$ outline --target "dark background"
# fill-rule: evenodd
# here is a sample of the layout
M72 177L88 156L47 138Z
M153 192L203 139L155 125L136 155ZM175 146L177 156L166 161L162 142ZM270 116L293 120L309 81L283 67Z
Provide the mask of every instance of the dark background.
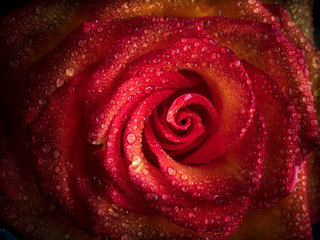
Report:
M313 22L315 30L314 32L315 38L315 43L320 50L320 10L319 12L320 6L320 1L318 0L314 0L313 16L314 20ZM31 1L21 0L23 1L10 0L8 1L1 1L0 6L0 15L4 15L4 14L22 6ZM0 223L0 239L3 240L17 240L11 233L6 230L11 230L6 226ZM317 223L312 226L313 239L316 240L320 240L320 223Z

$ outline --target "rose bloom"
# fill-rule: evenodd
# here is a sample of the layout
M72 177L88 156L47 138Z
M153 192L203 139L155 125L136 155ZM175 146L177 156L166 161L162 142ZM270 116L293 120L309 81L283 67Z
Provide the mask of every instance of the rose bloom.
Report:
M262 3L254 0L226 1L196 1L119 1L35 1L1 18L1 143L0 188L1 221L22 239L281 239L311 239L311 223L319 222L319 140L316 110L319 106L319 52L313 44L312 21L311 17L312 1L280 1Z

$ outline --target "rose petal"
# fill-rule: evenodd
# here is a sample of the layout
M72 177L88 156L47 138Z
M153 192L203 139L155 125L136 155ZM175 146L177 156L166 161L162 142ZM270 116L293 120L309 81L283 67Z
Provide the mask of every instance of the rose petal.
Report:
M123 161L121 145L122 130L130 115L137 105L157 89L150 87L151 83L159 88L176 89L184 86L189 87L194 84L178 73L164 73L161 78L157 77L155 73L151 74L144 74L147 76L136 77L129 80L118 88L103 107L100 116L106 116L108 120L104 120L105 125L97 124L93 126L93 131L99 133L107 128L107 139L104 145L106 146L102 149L95 152L100 155L100 161L103 162L102 166L113 180L115 184L129 195L139 199L139 194L129 179L125 162ZM125 141L135 142L136 136L130 134ZM115 107L114 102L119 102ZM164 78L167 81L163 81Z
M232 232L242 214L241 206L245 207L246 203L237 203L225 207L229 210L224 212L224 217L231 219L225 221L212 215L219 216L216 212L221 210L221 204L219 209L216 205L199 204L199 211L210 207L210 211L204 211L195 218L195 211L192 207L188 207L189 203L185 202L188 198L184 197L182 198L180 193L173 189L158 169L152 166L145 157L142 151L142 131L144 128L144 123L152 113L152 109L146 108L152 103L155 107L167 96L160 91L161 95L157 95L153 94L140 104L138 108L132 113L126 129L124 133L124 137L134 134L137 140L133 142L128 142L124 140L124 148L126 156L131 163L129 167L129 171L131 178L145 194L148 199L155 201L161 212L166 215L177 224L195 229L216 230L223 226L227 222L235 220L234 226L229 228ZM173 168L164 168L165 174L173 176L172 173L177 171ZM188 192L193 185L183 185L181 192ZM258 150L257 159L260 165L260 171L262 166L262 162ZM177 206L181 206L186 211L173 211ZM173 186L179 183L176 179L170 181ZM256 134L248 134L248 136L256 138ZM148 137L150 133L146 128L146 136ZM204 175L197 171L193 171L197 174ZM259 140L263 141L263 135ZM155 144L149 142L150 146ZM254 181L255 185L259 181ZM236 208L240 212L235 211Z
M51 52L31 67L31 71L30 80L32 84L27 94L26 101L25 122L29 124L34 121L42 107L47 104L49 97L59 88L72 79L81 71L90 65L103 59L113 42L128 32L128 30L139 23L139 18L135 21L111 23L91 22L87 22L83 23L78 27Z
M54 202L66 212L71 215L85 226L87 225L87 222L82 222L87 219L86 215L83 211L74 191L74 180L70 174L73 168L73 146L75 139L75 133L78 132L86 133L85 130L79 131L81 124L83 107L81 103L86 81L91 75L96 66L94 65L79 74L70 82L63 87L52 96L48 105L46 105L38 119L31 125L31 143L29 151L29 155L38 180L45 195ZM82 155L78 156L81 160L88 155L83 148Z
M151 71L148 69L159 69L160 73L166 71L174 71L187 69L195 72L201 76L210 90L214 100L214 105L220 117L220 124L218 129L215 134L211 135L196 153L197 157L191 155L183 161L187 162L191 159L201 159L202 162L207 162L222 154L230 145L234 141L242 136L248 126L248 122L252 120L254 101L249 81L239 61L228 49L219 47L201 40L189 39L182 39L170 48L163 50L158 50L145 55L143 59L138 59L131 64L138 72L142 72ZM155 58L160 60L156 63L148 64L148 62L152 62ZM185 59L192 54L192 56L186 64ZM229 81L230 77L236 81ZM172 62L176 63L171 67ZM203 59L207 59L204 63ZM235 115L237 120L235 122Z
M307 239L312 240L310 221L308 209L307 184L306 171L306 162L304 162L301 167L299 174L300 178L298 178L296 186L291 195L283 199L276 205L272 207L262 209L259 211L248 211L237 229L230 238L231 240L240 239L260 239L263 235L265 240L280 239L295 239L300 240Z
M188 35L200 37L207 37L207 33L200 29L195 29L195 26L186 20L173 19L163 18L146 17L141 19L141 24L112 46L102 63L90 80L88 91L86 96L87 102L87 115L91 115L103 107L99 106L107 96L118 86L124 81L132 76L132 73L126 76L121 76L125 74L124 71L132 61L155 49L161 49L169 46L178 40ZM89 136L89 141L93 143L99 144L104 136L106 130L104 130L100 133L95 133L99 135Z
M9 140L7 147L0 161L0 175L1 199L0 203L1 209L1 219L7 223L14 227L16 233L29 239L43 239L47 238L58 239L62 237L74 239L93 240L94 237L83 231L76 228L74 224L68 219L50 202L43 198L37 187L38 184L29 168L27 159L21 150L24 149L24 136L20 134Z
M1 113L4 120L7 132L14 131L21 123L21 116L27 81L27 69L31 64L39 59L49 52L79 24L87 18L92 9L93 5L87 2L71 1L62 1L36 1L28 4L6 15L1 17L0 36L0 71L1 85L0 89L1 99Z
M200 1L188 2L179 0L177 1L161 0L151 4L147 1L123 1L112 2L106 1L100 1L92 13L89 19L94 20L107 21L132 18L140 16L164 16L169 17L190 18L208 16L225 16L239 18L247 18L251 20L271 21L275 19L269 11L263 7L261 3L257 1L245 0L240 1L236 0L228 1L213 1L209 2L205 1Z
M200 145L208 134L213 134L218 127L218 117L216 112L210 101L205 97L196 93L188 93L179 96L174 100L166 112L166 116L164 120L165 124L157 123L167 127L167 129L161 128L165 131L161 135L165 137L161 144L166 150L171 150L170 155L174 155L192 150ZM181 122L186 121L185 124Z
M214 233L200 233L184 228L180 227L158 214L157 215L151 214L152 215L144 214L134 214L118 207L110 201L109 197L102 187L96 186L89 179L81 178L76 183L77 187L82 199L84 206L90 211L92 227L92 230L102 238L112 238L117 239L121 238L138 237L149 239L155 239L159 238L168 239L176 238L187 239L192 239L197 238L204 239L208 238L225 239L224 232Z
M236 201L243 201L249 196L251 196L260 183L259 175L261 175L262 171L264 155L264 146L266 133L264 129L264 124L263 117L257 113L253 122L248 129L244 137L238 143L234 145L219 159L215 159L210 163L193 166L186 165L178 162L173 159L163 150L152 132L148 123L145 130L146 139L151 149L157 157L162 173L179 191L184 192L191 197L198 199L209 201L213 201L217 203L230 203ZM249 142L256 142L249 147L243 148Z
M251 201L252 208L259 208L273 205L291 193L296 183L300 166L302 162L301 153L301 146L298 131L298 126L297 115L291 102L288 97L284 94L280 88L270 77L260 70L245 62L243 63L252 82L252 88L255 96L257 107L265 118L267 131L266 152L266 156L264 164L264 168L260 186Z
M217 43L229 47L241 58L266 72L280 86L283 91L290 99L295 107L298 115L298 120L301 128L299 132L304 149L302 153L304 157L307 157L319 142L318 125L316 120L315 109L313 105L313 98L310 83L308 80L308 74L303 56L303 52L287 40L274 26L261 23L255 23L248 21L231 19L227 18L223 19L214 17L197 20L214 38ZM236 24L237 29L233 28Z

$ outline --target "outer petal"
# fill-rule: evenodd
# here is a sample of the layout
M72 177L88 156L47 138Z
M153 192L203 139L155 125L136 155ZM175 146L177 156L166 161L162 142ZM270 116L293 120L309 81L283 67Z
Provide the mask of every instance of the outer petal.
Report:
M308 79L308 72L304 61L303 52L286 39L274 26L261 23L255 23L248 21L241 21L228 18L224 19L214 18L205 18L197 21L212 35L217 43L231 48L239 57L244 59L255 66L263 70L280 86L282 90L289 98L292 102L298 115L298 119L300 127L299 134L301 138L303 149L302 153L305 158L309 156L319 142L318 124L316 120L315 109L313 103L313 97L310 83Z
M226 202L232 202L241 201L251 196L260 183L259 175L261 176L263 164L265 137L266 132L263 118L260 113L255 116L253 123L251 124L242 140L235 144L220 158L206 164L196 165L187 165L177 162L166 153L161 147L151 130L149 123L145 131L146 139L151 149L157 157L162 173L175 188L187 195L191 196L195 199L203 199L217 203ZM250 142L256 142L247 148L243 147Z
M79 74L71 81L58 91L52 96L48 105L43 109L42 113L31 126L31 142L28 155L35 174L45 196L58 205L65 212L75 218L77 222L85 228L88 224L86 221L87 217L80 204L75 192L74 185L74 179L72 176L73 166L79 161L84 161L88 157L89 149L83 147L80 151L73 147L77 133L82 136L86 133L86 129L83 125L83 120L82 94L83 96L86 81L91 75L96 66L91 66L91 68L87 69ZM81 153L75 156L74 152Z
M4 123L6 127L6 132L10 132L12 129L21 124L21 119L22 105L27 82L27 68L34 62L42 57L50 51L78 25L87 18L91 10L92 5L85 1L60 1L35 1L13 12L1 17L0 36L0 77L1 113L4 118Z
M302 162L302 158L300 150L301 146L298 130L297 114L290 100L282 91L279 86L262 71L247 63L243 63L252 82L253 91L256 97L256 101L257 107L261 112L265 119L267 132L266 151L266 155L264 163L264 169L262 175L261 184L255 193L250 203L253 208L259 208L273 205L291 193L296 183L300 166Z
M46 239L52 240L64 238L69 239L94 240L94 237L78 229L55 207L41 196L37 186L38 185L31 172L27 163L26 158L21 150L24 148L24 137L21 135L16 135L9 142L9 146L1 159L0 166L0 178L1 196L0 194L1 219L13 226L17 234L29 239L41 240ZM18 143L16 139L20 139Z
M306 162L304 162L299 172L300 177L297 182L297 184L291 195L281 201L276 205L270 208L266 208L259 211L249 211L244 218L238 229L233 234L230 238L231 240L260 239L262 235L264 239L268 240L279 239L296 239L294 240L312 239L309 214L308 209L307 184L306 171Z
M135 26L139 23L139 18L135 21L111 23L91 22L87 22L83 23L74 30L71 35L65 39L57 46L55 50L51 52L40 61L34 64L31 69L30 78L31 85L27 92L25 114L25 121L28 125L33 122L44 105L46 105L50 97L54 92L72 79L80 72L93 63L101 61L104 58L112 44L121 37L128 33L129 29Z

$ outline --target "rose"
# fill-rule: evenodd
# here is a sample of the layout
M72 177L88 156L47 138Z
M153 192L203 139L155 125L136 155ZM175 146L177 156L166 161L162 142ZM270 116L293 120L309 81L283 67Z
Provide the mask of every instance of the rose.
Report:
M86 22L78 27L50 53L30 68L30 88L27 92L25 117L29 132L26 158L30 160L30 165L44 195L67 215L75 225L96 235L113 237L165 238L176 237L187 238L202 237L227 238L238 226L246 210L272 206L293 190L300 165L302 165L301 176L296 188L301 203L305 204L305 161L317 141L317 126L303 52L286 39L275 26L251 21L216 17L188 20L146 17L107 23L114 10L133 8L129 13L149 14L146 9L133 3L109 8L97 8L89 18L99 22ZM36 187L24 184L33 180L21 175L15 166L23 164L18 161L22 148L16 139L8 144L1 168L5 185L1 187L10 200L4 201L3 219L28 236L41 236L51 231L29 223L36 217L31 215L39 201L45 209L48 203L37 195ZM307 62L318 56L310 43L300 32L283 9L250 1L246 4L219 6L224 16L230 16L239 6L249 19L276 24L291 41L305 49ZM52 224L63 232L65 228L45 214L44 227ZM24 58L11 60L8 56L10 66L14 68L31 60ZM250 236L250 229L241 226L233 237ZM297 215L298 223L309 223L309 214ZM8 29L5 44L17 41ZM242 225L248 224L256 213L247 213ZM277 238L287 234L288 228L278 228ZM310 234L302 229L292 231L292 236ZM311 76L316 76L317 61L309 69ZM23 222L17 223L15 217L28 212ZM25 73L21 70L11 72L9 76L13 78ZM7 17L8 28L13 30L12 19ZM281 201L269 213L281 208ZM289 217L295 210L285 208ZM8 54L25 56L18 51ZM79 235L85 237L77 230L72 237ZM41 5L36 7L37 12L42 12ZM253 50L243 49L248 44ZM267 235L274 240L272 232Z

